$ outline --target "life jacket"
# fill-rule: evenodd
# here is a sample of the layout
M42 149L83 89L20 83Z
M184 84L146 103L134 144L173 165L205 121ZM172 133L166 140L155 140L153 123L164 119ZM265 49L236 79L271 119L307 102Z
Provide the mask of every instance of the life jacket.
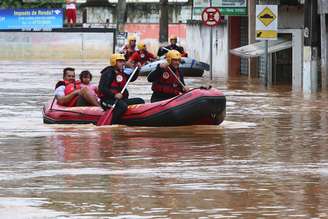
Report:
M183 47L176 45L172 45L172 44L166 47L167 48L170 50L175 50L179 51L182 57L188 57L188 53L185 52L183 48Z
M136 50L135 48L131 48L130 46L130 49L128 45L125 45L123 48L124 55L126 60L130 60L129 59L133 54Z
M66 86L65 87L65 91L64 89L65 96L69 94L78 89L81 89L80 80L79 82L78 80L73 83L67 82L69 81L64 81ZM64 106L72 107L76 105L78 98L78 96L76 96L72 98L69 102L64 104Z
M147 64L147 62L152 60L152 58L149 53L148 51L140 52L142 51L137 51L139 55L140 59L139 61L140 61L141 66L142 66L146 64Z
M127 75L119 71L115 70L115 74L112 82L109 86L110 91L115 95L115 94L120 93L127 82L128 78ZM123 99L128 98L128 93L126 89L123 94Z
M181 86L176 78L171 72L168 68L166 69L164 69L164 71L159 80L155 82L154 81L152 85L152 89L154 92L161 93L177 95L183 91ZM180 74L178 70L175 70L175 74L180 80ZM172 71L174 71L173 68Z

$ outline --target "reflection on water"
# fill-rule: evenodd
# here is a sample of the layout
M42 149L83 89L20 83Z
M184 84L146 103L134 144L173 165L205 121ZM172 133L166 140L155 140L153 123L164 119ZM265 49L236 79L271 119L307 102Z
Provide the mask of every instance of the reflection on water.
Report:
M186 82L192 86L211 85L223 91L227 97L227 119L219 126L155 127L130 127L117 125L110 127L98 127L91 125L43 125L41 112L42 106L51 98L55 81L61 78L61 68L70 65L77 68L77 72L89 68L95 76L94 82L99 81L99 72L106 63L64 62L49 63L41 62L28 63L22 62L0 62L0 80L3 85L0 89L0 175L0 218L324 218L328 217L328 187L326 182L328 175L327 92L307 96L291 92L288 87L276 87L265 89L260 82L250 82L243 78L230 80L226 82L221 80L210 81L206 78L187 78ZM145 78L139 78L129 89L132 96L139 96L149 101L151 90Z

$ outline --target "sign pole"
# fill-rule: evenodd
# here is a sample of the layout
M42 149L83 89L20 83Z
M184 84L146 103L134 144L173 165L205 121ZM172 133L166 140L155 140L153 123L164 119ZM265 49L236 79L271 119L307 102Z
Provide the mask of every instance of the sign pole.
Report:
M276 40L278 35L278 6L276 5L256 5L256 39L259 40L263 40L264 42L264 63L265 67L264 76L264 82L266 87L272 84L272 77L270 73L270 79L269 76L269 64L270 60L269 59L269 40Z
M213 78L213 74L212 71L213 67L212 69L213 59L213 47L212 49L213 45L213 35L212 37L213 33L213 27L210 27L210 80L214 79Z
M208 7L204 9L202 13L202 21L203 21L205 25L210 26L210 52L210 78L212 81L213 77L213 26L216 26L220 24L221 22L221 15L218 7ZM212 0L210 0L210 5L212 5Z
M268 86L268 72L269 74L268 69L268 53L269 55L268 50L268 40L265 40L265 55L264 59L265 63L265 86Z
M213 71L212 73L213 69L212 65L213 63L212 57L213 55L213 47L212 49L213 43L213 28L211 25L210 30L210 80L213 80ZM212 0L210 0L210 7L212 7Z

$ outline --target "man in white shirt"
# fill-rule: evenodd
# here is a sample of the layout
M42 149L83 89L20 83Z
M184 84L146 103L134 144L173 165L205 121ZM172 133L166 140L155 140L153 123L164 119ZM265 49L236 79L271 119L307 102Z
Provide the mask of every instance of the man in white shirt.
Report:
M87 87L82 88L80 87L79 82L80 81L75 81L75 69L73 68L68 67L63 70L63 81L59 81L56 85L56 88L54 94L57 101L59 105L67 106L71 107L78 106L100 106L98 102L96 97L90 93L90 92Z

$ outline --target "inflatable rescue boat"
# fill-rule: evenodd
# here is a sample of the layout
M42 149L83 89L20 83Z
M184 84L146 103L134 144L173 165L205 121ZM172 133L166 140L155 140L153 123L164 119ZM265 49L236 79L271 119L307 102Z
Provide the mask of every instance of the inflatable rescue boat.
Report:
M130 105L124 114L119 124L122 124L132 126L171 126L194 125L219 125L224 120L226 107L226 99L223 93L216 89L212 88L197 88L173 98L159 102L136 105ZM99 107L67 107L58 105L55 100L51 100L43 107L43 121L47 124L84 124L91 123L95 124L104 113L103 109Z
M190 58L186 57L182 57L181 62L179 68L183 75L189 77L200 77L204 74L204 70L209 71L210 67L207 63L202 62L195 59ZM165 61L165 59L160 59L162 60L155 61L145 65L141 67L139 75L142 76L146 76L152 71L156 69L157 65Z

